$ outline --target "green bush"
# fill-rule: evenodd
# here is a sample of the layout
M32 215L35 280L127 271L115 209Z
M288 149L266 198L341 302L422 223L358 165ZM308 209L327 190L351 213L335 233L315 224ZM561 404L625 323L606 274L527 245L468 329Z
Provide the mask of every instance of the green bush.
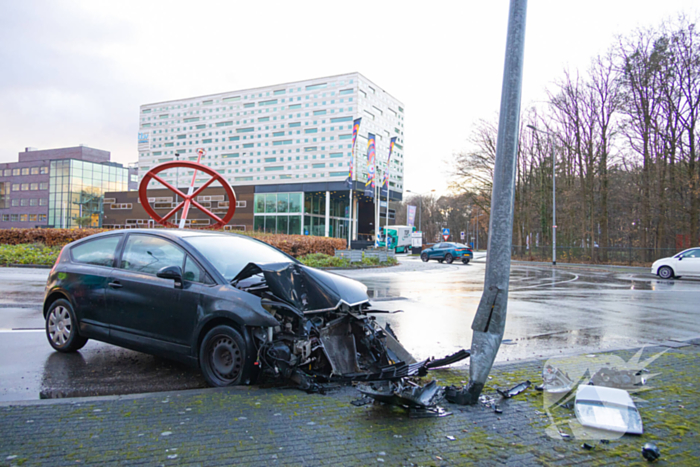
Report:
M297 259L307 266L320 268L321 267L349 267L350 263L349 259L332 256L321 253L315 253L302 256Z
M15 264L22 264L43 265L52 266L60 253L61 247L49 247L42 244L35 243L31 244L5 245L0 244L0 264L4 265Z

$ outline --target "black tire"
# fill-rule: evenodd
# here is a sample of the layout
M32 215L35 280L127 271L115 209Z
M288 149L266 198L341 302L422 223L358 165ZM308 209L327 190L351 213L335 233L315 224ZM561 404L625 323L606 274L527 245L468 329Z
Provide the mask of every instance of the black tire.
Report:
M428 257L427 253L422 253L420 257L423 262L427 262L429 261L429 257Z
M660 268L659 268L657 272L658 276L663 279L670 279L674 277L674 272L672 268L668 266L664 266Z
M232 326L220 325L211 329L205 336L200 346L199 359L200 368L208 384L215 387L223 387L241 384L248 381L246 355L246 346L243 337Z
M47 313L45 321L45 326L47 338L51 346L57 351L65 353L75 352L81 348L87 343L88 339L79 335L79 324L70 302L64 299L58 299L52 303Z
M439 259L437 260L439 263L443 263L444 261L444 259Z
M470 261L470 259L468 258L463 258L462 260L463 264L468 264Z
M445 261L447 264L451 264L452 263L454 259L452 255L453 254L447 253L445 256Z

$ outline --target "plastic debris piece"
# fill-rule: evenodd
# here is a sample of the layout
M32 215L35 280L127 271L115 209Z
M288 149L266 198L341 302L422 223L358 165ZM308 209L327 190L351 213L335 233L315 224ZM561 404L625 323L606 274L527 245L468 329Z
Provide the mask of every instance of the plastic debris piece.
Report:
M660 451L658 447L653 443L645 443L642 448L642 455L648 462L653 462L660 458Z
M560 436L564 439L570 439L571 437L572 436L567 433L563 432L559 432Z
M591 384L598 386L603 386L629 390L635 390L646 383L646 379L641 376L643 372L639 371L629 370L619 370L616 368L606 368L600 368L590 379Z
M506 390L497 389L497 391L503 398L508 399L513 397L523 392L531 386L531 382L528 380L524 382L514 386L506 391Z
M448 435L445 437L449 440L454 441L457 439L454 436Z
M568 375L557 368L547 364L542 370L543 385L536 387L536 389L545 391L549 393L558 394L564 394L570 392L575 384Z
M600 442L602 444L610 444L610 440L605 439L601 439Z
M620 389L589 385L582 385L577 389L575 404L575 414L581 425L593 428L621 433L638 434L643 434L643 426L641 417L628 392Z
M587 443L583 443L580 447L586 450L591 450L595 447Z
M497 414L502 414L503 412L497 404L495 407L494 405L494 412Z

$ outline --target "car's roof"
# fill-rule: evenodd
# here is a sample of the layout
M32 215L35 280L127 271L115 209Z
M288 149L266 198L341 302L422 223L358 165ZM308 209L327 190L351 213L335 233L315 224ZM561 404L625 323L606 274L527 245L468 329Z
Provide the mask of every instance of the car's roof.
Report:
M98 236L103 236L118 233L142 233L157 234L172 238L185 238L199 236L219 237L226 236L235 236L240 237L239 235L232 233L220 231L212 231L193 229L160 229L162 228L152 229L145 228L143 229L134 229L112 230L106 232L102 232L86 238Z

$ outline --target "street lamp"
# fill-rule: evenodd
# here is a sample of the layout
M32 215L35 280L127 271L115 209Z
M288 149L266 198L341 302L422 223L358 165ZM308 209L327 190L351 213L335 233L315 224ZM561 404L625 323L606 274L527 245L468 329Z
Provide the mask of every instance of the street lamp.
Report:
M546 131L537 129L534 125L527 125L527 128L540 133L545 134L548 138L550 146L552 161L553 196L553 210L552 214L553 218L552 232L553 238L552 245L553 259L552 264L556 266L556 231L557 227L556 222L556 189L555 166L555 157L553 141L553 137L557 137L557 136Z
M423 232L422 231L422 222L421 224L422 218L422 196L436 191L434 189L427 192L421 193L417 193L413 191L409 190L406 190L407 193L411 193L415 194L419 196L419 231Z

